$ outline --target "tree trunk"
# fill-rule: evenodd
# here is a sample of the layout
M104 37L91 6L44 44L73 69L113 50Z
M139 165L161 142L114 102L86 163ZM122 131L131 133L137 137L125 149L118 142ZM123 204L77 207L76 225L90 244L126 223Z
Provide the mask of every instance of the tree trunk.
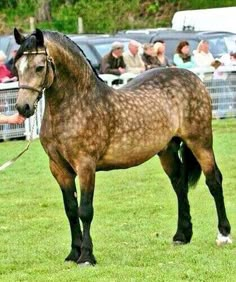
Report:
M51 0L39 0L37 12L36 10L36 20L37 22L50 21L52 20L51 11Z

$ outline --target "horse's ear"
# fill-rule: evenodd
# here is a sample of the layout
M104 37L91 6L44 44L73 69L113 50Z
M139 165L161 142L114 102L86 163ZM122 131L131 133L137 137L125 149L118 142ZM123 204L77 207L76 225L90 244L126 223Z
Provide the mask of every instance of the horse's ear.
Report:
M15 40L17 44L21 45L22 43L25 39L25 37L16 29L18 28L14 28L14 34Z
M39 46L43 46L44 44L44 39L42 31L40 29L36 28L35 32L36 40L37 38L37 43Z

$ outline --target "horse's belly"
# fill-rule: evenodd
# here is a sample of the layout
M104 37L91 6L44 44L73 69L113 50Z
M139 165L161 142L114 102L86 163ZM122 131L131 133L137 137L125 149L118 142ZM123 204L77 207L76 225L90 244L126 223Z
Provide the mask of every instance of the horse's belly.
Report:
M98 170L101 169L107 169L122 168L126 168L139 165L148 160L164 148L165 148L168 142L167 140L164 142L155 142L150 140L146 142L139 142L128 144L120 143L122 144L115 144L111 145L103 157L98 161L97 166Z

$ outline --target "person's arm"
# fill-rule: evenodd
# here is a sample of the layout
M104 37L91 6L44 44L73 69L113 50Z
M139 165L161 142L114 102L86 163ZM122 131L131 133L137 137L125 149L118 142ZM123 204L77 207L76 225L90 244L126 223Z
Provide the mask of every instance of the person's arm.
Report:
M17 113L10 116L7 116L3 114L0 114L0 124L20 124L24 122L25 120L26 119L22 116L18 114L20 113Z

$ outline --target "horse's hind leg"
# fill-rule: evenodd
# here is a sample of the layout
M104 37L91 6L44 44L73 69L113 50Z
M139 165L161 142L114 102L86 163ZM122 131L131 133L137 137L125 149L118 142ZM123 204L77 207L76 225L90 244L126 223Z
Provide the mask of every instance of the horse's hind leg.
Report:
M188 179L185 166L180 160L178 156L178 152L180 143L180 140L172 140L169 144L166 150L163 151L158 154L160 158L161 163L164 170L170 179L175 192L176 192L178 203L178 222L177 231L173 238L174 243L189 243L191 239L192 235L192 225L191 221L190 208L188 198Z
M199 146L197 140L188 144L198 161L206 178L206 183L215 201L216 208L218 217L218 224L219 234L217 240L217 244L231 243L231 239L229 238L230 230L230 224L227 218L226 213L223 194L222 181L222 175L216 163L213 150L211 146Z
M72 261L77 262L81 254L82 235L80 225L78 213L78 206L76 190L75 181L75 176L66 169L59 166L59 160L57 164L50 160L50 168L53 174L60 186L62 192L64 203L65 210L67 217L69 221L71 233L71 250L69 254L65 260L68 261Z

